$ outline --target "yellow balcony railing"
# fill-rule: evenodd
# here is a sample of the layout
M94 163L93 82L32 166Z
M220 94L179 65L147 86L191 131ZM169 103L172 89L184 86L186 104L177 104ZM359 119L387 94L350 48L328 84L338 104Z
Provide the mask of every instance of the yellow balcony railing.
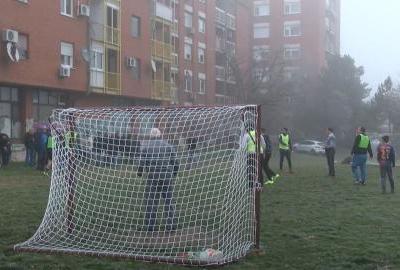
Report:
M120 31L119 29L108 26L104 26L105 28L105 41L110 44L112 44L118 46L120 45Z
M171 58L172 46L169 44L162 42L154 40L152 42L152 55L155 57L162 59L166 61L171 62Z
M152 87L152 98L159 100L163 100L170 101L172 96L171 93L172 89L171 86L172 86L171 82L169 82L161 80L153 80Z
M109 92L117 94L120 93L121 89L121 86L120 73L115 73L107 72L105 73L106 77L106 85L105 83L106 92Z

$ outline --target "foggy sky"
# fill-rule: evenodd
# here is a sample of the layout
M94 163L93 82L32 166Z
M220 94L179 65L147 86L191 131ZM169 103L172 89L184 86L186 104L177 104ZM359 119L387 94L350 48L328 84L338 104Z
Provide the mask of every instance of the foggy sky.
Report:
M351 55L355 60L358 66L364 66L365 72L363 79L375 91L378 85L390 74L396 84L400 83L400 0L342 0L341 37L341 53Z

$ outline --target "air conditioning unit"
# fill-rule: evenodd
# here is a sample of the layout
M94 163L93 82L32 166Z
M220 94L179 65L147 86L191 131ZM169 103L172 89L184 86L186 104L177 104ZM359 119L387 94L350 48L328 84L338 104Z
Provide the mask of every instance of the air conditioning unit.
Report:
M90 7L87 5L81 4L79 7L79 14L80 16L84 16L89 17L90 15Z
M71 75L71 68L69 66L61 65L60 68L60 74L59 74L61 78L70 77Z
M11 42L16 43L18 42L18 32L14 30L9 29L5 29L3 32L3 41L7 42Z
M136 68L137 66L137 60L133 57L127 57L126 63L128 68Z

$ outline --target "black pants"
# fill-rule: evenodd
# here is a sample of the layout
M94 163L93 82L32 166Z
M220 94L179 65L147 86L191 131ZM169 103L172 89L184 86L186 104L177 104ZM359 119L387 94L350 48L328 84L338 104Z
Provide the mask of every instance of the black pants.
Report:
M390 163L390 162L387 162L387 161L380 164L380 170L381 182L382 192L386 192L386 176L388 177L391 188L391 191L393 194L394 190L394 182L392 170L392 167Z
M276 175L275 172L272 171L269 166L269 161L271 157L271 153L264 153L266 154L262 155L262 167L268 179L270 180Z
M257 155L254 153L250 153L252 154L247 154L247 170L249 185L250 188L253 188L255 184L258 179L256 179L257 175L257 164L256 166L257 159Z
M280 162L279 167L281 171L283 168L283 162L285 157L286 157L288 164L290 172L292 170L291 155L291 151L289 150L280 149Z
M329 176L335 176L335 167L334 163L335 157L335 148L327 148L326 147L325 152L327 159L328 168L329 172Z

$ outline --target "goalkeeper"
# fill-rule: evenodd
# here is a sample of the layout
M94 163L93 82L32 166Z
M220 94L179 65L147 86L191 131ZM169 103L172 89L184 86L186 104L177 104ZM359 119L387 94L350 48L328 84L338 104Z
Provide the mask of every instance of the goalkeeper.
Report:
M175 213L175 206L173 200L173 195L174 179L178 173L179 163L177 160L175 147L161 139L161 131L157 128L152 128L150 134L150 139L147 143L143 145L140 157L138 172L138 176L141 177L144 171L147 175L147 179L144 197L146 207L145 222L148 231L155 231L157 211L161 196L164 200L164 211L166 216L166 230L176 230Z

